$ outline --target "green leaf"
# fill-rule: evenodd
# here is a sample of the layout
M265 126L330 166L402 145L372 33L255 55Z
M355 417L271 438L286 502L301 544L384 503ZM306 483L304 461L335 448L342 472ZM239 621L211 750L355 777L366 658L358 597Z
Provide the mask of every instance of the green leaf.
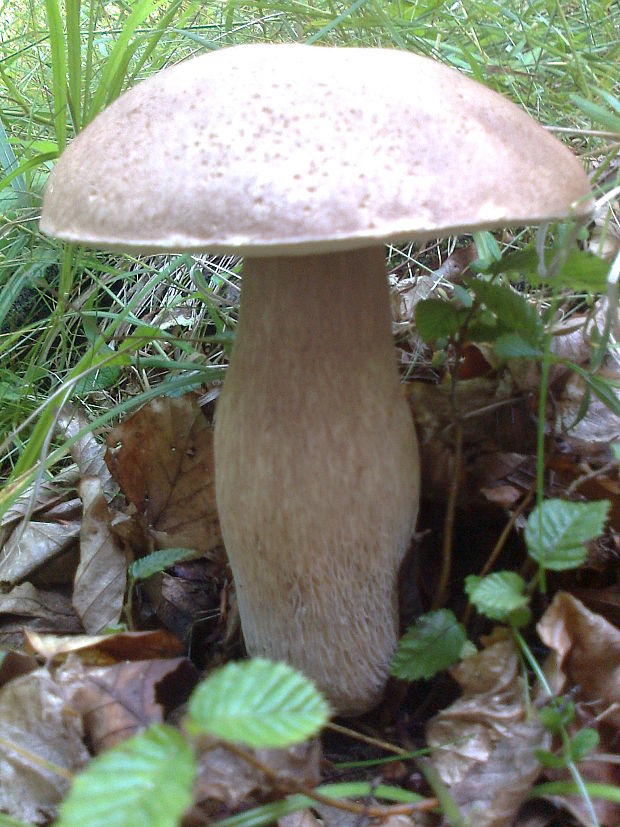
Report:
M546 284L558 288L567 288L575 291L604 292L610 265L603 259L575 247L569 251L565 260L556 273L550 279L538 274L539 256L534 244L521 250L511 253L503 257L501 261L491 266L489 272L494 274L515 272L525 277L529 284L536 287ZM545 252L545 262L548 266L557 252L557 247Z
M189 702L187 728L193 733L206 733L223 740L242 743L255 748L276 748L298 743L315 734L324 726L330 715L329 706L309 679L284 663L276 663L257 658L249 661L228 664L215 672L193 692Z
M585 727L576 733L572 738L570 744L570 756L573 761L577 761L581 760L597 746L600 740L598 732L594 729L589 727Z
M420 301L416 306L415 315L416 328L423 340L427 342L455 336L460 328L460 319L458 309L448 301L432 298Z
M469 281L470 287L480 302L486 305L487 309L493 312L500 324L506 332L517 333L533 346L538 346L542 339L544 331L543 324L535 307L529 303L524 295L516 292L507 285L495 284L477 279Z
M518 574L508 571L500 571L481 578L472 574L465 579L465 591L473 604L480 613L493 620L503 621L507 620L511 613L519 609L527 608L530 599L525 593L526 583Z
M493 343L493 349L496 355L502 359L513 359L517 358L534 359L540 358L543 354L540 348L531 344L518 333L513 332L500 335Z
M0 813L0 827L33 827L32 823L27 823L20 820L15 819L5 814Z
M408 680L427 679L458 661L467 638L464 628L451 610L442 609L422 615L400 640L391 665L391 675Z
M169 549L159 550L135 561L129 568L128 572L131 579L135 581L145 580L152 576L181 561L195 558L199 556L203 556L202 553L193 549L181 548L167 548Z
M572 701L559 698L553 701L539 710L538 716L543 726L553 734L560 734L565 727L573 722L575 715L575 705Z
M184 812L192 802L192 786L196 771L195 762L191 748L183 735L171 727L163 725L155 725L95 758L83 773L77 775L68 795L59 808L60 816L54 827L135 827L142 824L151 827L177 827Z
M610 505L607 500L584 503L564 501L559 499L551 499L543 502L542 506L533 510L528 519L525 530L525 538L529 555L545 568L558 571L577 567L585 561L587 552L584 544L602 534Z
M560 769L566 766L568 760L562 755L556 755L545 750L535 749L534 754L536 758L543 767L554 769Z

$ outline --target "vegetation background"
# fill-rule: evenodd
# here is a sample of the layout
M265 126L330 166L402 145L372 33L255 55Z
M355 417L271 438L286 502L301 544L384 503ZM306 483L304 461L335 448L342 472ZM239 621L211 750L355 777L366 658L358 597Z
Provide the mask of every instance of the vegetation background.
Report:
M52 435L54 419L62 401L79 398L87 407L94 429L145 402L163 381L169 391L180 392L216 376L226 350L225 334L234 322L218 298L228 277L235 278L235 262L179 257L136 261L63 246L38 234L37 221L41 197L49 170L68 140L124 89L165 66L206 50L248 41L299 41L310 43L398 47L433 56L507 95L566 141L588 163L594 162L609 188L617 146L614 126L620 118L613 105L619 82L620 4L611 0L496 2L481 0L454 2L356 0L352 2L206 2L139 0L133 3L5 0L0 7L0 162L5 174L0 183L0 431L2 477L9 482L0 495L0 507L6 507L36 476L47 472L66 455L69 443ZM150 325L155 299L169 311L169 324ZM221 334L210 346L204 336ZM415 251L409 264L416 269Z
M177 395L221 378L236 321L229 290L238 278L239 262L233 258L188 256L132 258L63 245L38 233L40 203L48 173L67 142L124 89L160 69L198 53L241 42L288 41L333 45L397 47L432 56L488 85L516 102L571 146L591 172L597 196L613 208L602 219L604 233L617 227L618 147L620 139L620 3L615 0L537 0L448 2L359 0L352 2L207 2L140 0L133 2L96 2L92 0L5 0L0 3L0 399L0 514L30 485L55 475L68 461L69 449L87 431L97 431L157 395ZM79 403L87 413L82 430L69 435L55 427L64 402ZM592 305L592 291L576 283L554 299L577 311ZM390 254L414 275L429 269L414 246ZM526 233L500 240L497 252L514 251L532 240ZM617 410L612 380L593 389ZM441 243L440 259L452 250L454 239ZM478 241L491 247L499 243L487 233Z

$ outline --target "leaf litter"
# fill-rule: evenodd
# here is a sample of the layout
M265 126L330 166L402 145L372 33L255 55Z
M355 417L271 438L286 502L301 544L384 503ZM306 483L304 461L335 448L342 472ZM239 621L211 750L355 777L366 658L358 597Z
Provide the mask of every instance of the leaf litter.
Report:
M155 722L172 721L200 675L184 652L196 649L195 632L206 622L200 664L216 665L223 658L239 655L239 634L215 507L211 428L192 395L152 402L108 432L107 452L93 435L80 436L72 447L73 467L22 496L1 524L0 577L9 589L0 598L0 634L7 653L4 684L0 673L0 730L15 750L2 746L0 759L10 762L0 776L1 810L36 824L48 824L67 788L66 775L80 768L94 754ZM438 710L427 726L426 739L440 777L461 810L477 826L526 823L519 809L542 771L534 750L551 744L524 692L521 663L511 642L492 638L482 639L483 649L451 670L454 700ZM469 375L455 386L465 435L466 469L458 495L463 514L474 506L514 510L532 483L535 467L532 432L537 374L506 374L499 381L487 356L470 353ZM616 659L620 650L617 630L601 616L556 599L538 626L543 643L556 650L556 690L571 693L579 686L579 709L586 709L588 724L601 733L601 746L613 751L618 735ZM315 742L292 750L259 752L255 759L268 773L212 743L200 753L194 808L187 813L187 825L281 796L284 791L339 776ZM609 442L617 438L617 421L599 407L590 408L573 429L584 390L571 373L558 388L553 423L564 450L548 494L595 480L618 509L617 467L610 463ZM407 387L420 432L430 498L445 502L454 472L453 402L448 385L411 382ZM138 600L127 618L127 564L153 551L184 547L202 558L177 563L135 587ZM322 804L315 811L327 827L358 823L358 817ZM88 423L82 411L70 408L59 420L67 435L75 437ZM107 633L121 619L141 629L155 622L173 631ZM401 826L437 823L431 815L393 816L383 822ZM589 342L578 339L562 344L572 360L586 359ZM283 826L319 824L309 811L280 820ZM471 260L470 251L445 268L445 279L459 278L461 263ZM600 759L583 766L595 778L612 779ZM405 773L400 782L405 788L424 789L419 773ZM17 771L27 777L13 797L4 787ZM600 806L600 825L614 824L616 810ZM579 819L579 801L555 798ZM590 655L601 650L596 667L598 682L592 683ZM49 740L31 738L31 729L41 736L43 719L49 723ZM378 766L367 771L376 782L390 776ZM31 714L15 721L14 711L27 704ZM399 306L410 313L416 301L410 295ZM389 726L382 731L397 741L399 733Z

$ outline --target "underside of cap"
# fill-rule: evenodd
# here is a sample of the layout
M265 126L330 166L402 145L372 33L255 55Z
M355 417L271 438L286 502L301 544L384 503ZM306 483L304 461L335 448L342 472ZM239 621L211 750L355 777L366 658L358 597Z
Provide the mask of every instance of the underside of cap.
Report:
M515 105L493 91L430 59L397 50L324 48L315 46L256 44L222 49L163 70L123 95L89 124L67 148L50 176L44 198L40 228L47 234L97 247L135 252L210 251L264 256L341 250L390 241L412 240L509 225L530 224L588 214L592 206L588 181L580 164L570 151Z

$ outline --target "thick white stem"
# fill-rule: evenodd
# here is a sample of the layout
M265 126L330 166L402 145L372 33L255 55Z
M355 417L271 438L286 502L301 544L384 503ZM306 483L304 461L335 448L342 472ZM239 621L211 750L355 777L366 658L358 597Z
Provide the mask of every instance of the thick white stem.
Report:
M359 714L379 702L398 632L397 573L414 529L419 497L419 465L417 443L411 416L398 380L393 346L383 247L351 252L299 257L248 259L245 264L240 315L231 364L217 410L215 442L217 499L224 539L235 580L244 636L249 653L289 662L311 676L339 713Z

